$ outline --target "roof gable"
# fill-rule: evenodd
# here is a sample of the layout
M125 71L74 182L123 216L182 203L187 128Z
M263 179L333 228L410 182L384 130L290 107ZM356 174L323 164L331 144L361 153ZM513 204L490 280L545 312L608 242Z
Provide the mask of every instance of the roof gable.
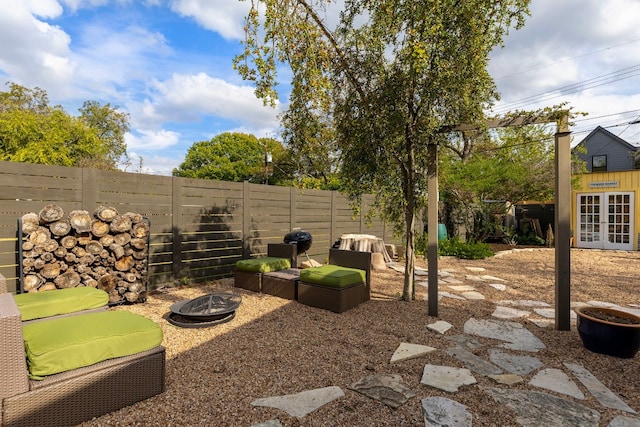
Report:
M633 145L629 143L623 139L615 135L601 126L597 126L594 130L589 133L577 146L582 146L587 144L595 135L601 134L605 136L612 141L623 146L626 149L632 151L638 151L639 147Z

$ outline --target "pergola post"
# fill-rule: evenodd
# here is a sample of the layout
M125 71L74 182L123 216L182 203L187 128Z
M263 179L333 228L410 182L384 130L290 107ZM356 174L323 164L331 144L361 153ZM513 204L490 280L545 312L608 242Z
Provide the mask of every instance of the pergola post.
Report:
M564 114L558 122L557 131L555 135L555 159L556 165L555 200L555 309L555 329L560 330L570 331L570 220L571 196L571 155L568 119L568 114Z

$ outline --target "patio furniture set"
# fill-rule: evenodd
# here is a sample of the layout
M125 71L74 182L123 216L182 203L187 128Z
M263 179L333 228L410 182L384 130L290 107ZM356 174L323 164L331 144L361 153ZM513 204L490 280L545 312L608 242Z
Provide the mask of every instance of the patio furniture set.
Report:
M295 244L284 243L280 244L268 244L266 257L237 261L235 273L235 286L255 292L260 292L295 301L309 306L342 313L370 299L371 263L371 253L358 251L331 248L329 252L329 264L302 269L298 269L298 250Z

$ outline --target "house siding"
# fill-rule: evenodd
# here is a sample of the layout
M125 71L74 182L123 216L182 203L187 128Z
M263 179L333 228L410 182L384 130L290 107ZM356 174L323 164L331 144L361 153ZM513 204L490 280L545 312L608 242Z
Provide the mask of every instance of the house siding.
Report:
M584 161L586 164L587 171L592 172L592 157L599 155L607 155L607 172L625 171L634 170L634 162L632 154L637 148L611 133L603 128L598 127L577 145L586 149L586 153L581 153L577 152L577 157Z
M640 170L627 170L629 171L609 172L597 172L580 175L577 183L572 190L571 205L571 229L574 234L577 229L577 217L578 213L577 198L577 194L592 193L629 192L634 194L633 212L633 228L634 236L632 236L633 244L633 250L639 250L640 230Z

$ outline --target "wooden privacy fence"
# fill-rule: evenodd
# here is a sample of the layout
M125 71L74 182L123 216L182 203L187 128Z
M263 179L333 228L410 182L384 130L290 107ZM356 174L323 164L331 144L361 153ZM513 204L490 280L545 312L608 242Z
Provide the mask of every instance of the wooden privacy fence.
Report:
M390 243L399 243L393 236L391 227L378 220L369 227L364 217L372 201L372 196L364 196L360 215L354 217L349 201L345 196L335 191L305 190L256 184L192 179L90 169L5 162L0 162L0 271L8 280L9 290L19 289L18 231L17 220L25 213L38 212L49 203L59 205L65 212L80 209L92 212L100 206L115 207L119 212L138 212L150 220L151 227L149 269L149 289L191 282L198 282L231 276L236 262L241 259L265 253L267 244L281 242L285 234L297 227L312 233L313 243L308 255L322 263L328 255L329 248L344 233L374 234Z

